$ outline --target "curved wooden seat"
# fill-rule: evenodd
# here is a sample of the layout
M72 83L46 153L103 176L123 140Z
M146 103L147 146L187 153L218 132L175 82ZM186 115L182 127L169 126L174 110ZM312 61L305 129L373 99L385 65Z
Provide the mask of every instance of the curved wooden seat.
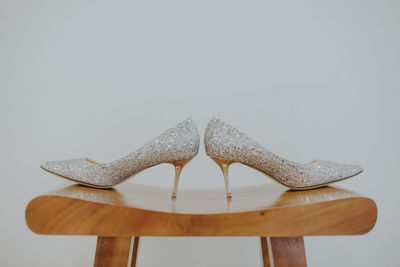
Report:
M32 231L39 234L60 235L94 235L98 237L94 266L125 266L131 261L131 267L135 267L140 236L259 236L264 267L270 266L271 261L275 267L294 266L306 266L306 262L303 236L322 235L353 235L366 233L372 229L377 217L377 209L373 200L350 191L336 187L327 187L304 191L290 191L277 184L266 184L255 186L232 189L233 199L227 200L224 190L179 190L177 200L171 200L170 189L129 183L125 183L113 189L95 189L78 185L67 185L35 198L26 207L26 223Z
M32 231L39 234L66 235L127 236L268 236L273 237L327 235L354 235L366 233L372 229L377 217L377 209L373 200L344 189L336 187L327 187L304 191L290 191L277 184L268 184L232 189L233 199L228 201L223 190L179 190L177 200L170 199L170 189L129 183L125 183L113 189L95 189L78 185L65 186L33 199L26 208L26 223Z

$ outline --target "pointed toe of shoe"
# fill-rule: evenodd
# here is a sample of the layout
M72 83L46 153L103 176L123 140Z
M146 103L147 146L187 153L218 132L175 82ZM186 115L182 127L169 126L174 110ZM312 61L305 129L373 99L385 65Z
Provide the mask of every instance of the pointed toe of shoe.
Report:
M361 166L357 165L351 165L354 169L356 172L360 173L364 171L364 170Z
M357 165L349 165L349 170L350 176L353 176L359 174L363 172L363 168L361 166Z
M56 175L66 178L74 180L78 182L87 182L85 178L87 176L85 172L89 166L94 164L89 162L84 158L80 158L78 159L67 160L55 161L50 161L42 163L40 166L44 170Z
M362 172L363 170L362 166L347 164L339 163L335 162L323 161L319 161L318 168L322 171L324 176L326 177L330 177L329 182L332 182L341 180L352 177Z
M363 171L362 167L357 165L343 164L337 163L337 180L339 180L349 178L358 174L362 172Z
M123 177L124 177L124 173L119 173L114 171L106 166L102 164L94 163L93 161L86 158L80 158L76 159L58 161L46 162L40 165L41 168L53 174L62 178L65 178L84 185L100 188L107 188L111 187L120 182Z
M40 168L45 169L43 170L48 170L48 162L43 162L45 163L40 164Z
M61 170L61 168L60 164L56 161L51 161L53 162L47 161L49 162L45 162L40 165L41 168L47 171L58 174L57 171Z

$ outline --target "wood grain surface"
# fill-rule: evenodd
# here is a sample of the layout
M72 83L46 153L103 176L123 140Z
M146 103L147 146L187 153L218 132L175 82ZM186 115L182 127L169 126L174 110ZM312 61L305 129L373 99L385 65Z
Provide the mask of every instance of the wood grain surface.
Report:
M303 237L272 237L270 238L274 267L307 267L306 261L306 257L304 244Z
M99 236L97 242L95 258L94 265L96 267L107 267L111 266L120 267L126 267L128 263L129 257L129 253L131 238L127 237L105 237Z
M225 189L205 190L181 190L176 200L171 200L170 189L129 183L124 183L113 189L96 189L78 185L66 185L35 198L26 207L26 223L32 231L39 234L62 235L130 236L262 236L281 237L327 235L357 235L369 232L374 226L377 216L377 209L373 200L350 191L336 187L326 187L304 191L291 191L277 184L266 184L232 189L233 198L227 201Z

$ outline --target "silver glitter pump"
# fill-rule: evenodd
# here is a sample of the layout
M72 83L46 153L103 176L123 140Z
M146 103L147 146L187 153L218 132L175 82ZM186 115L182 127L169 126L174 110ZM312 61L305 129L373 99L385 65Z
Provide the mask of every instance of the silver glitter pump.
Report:
M213 117L207 126L204 138L206 153L209 156L220 166L223 172L225 180L225 184L228 197L231 197L228 180L228 169L230 164L235 163L241 163L257 170L268 176L279 183L292 189L301 190L315 188L323 186L327 184L349 178L362 172L363 170L360 166L344 164L320 160L315 160L307 164L297 163L283 158L267 150L250 138L230 125L214 117Z
M113 162L105 163L98 163L87 158L83 158L50 162L46 162L41 165L41 168L51 173L74 181L81 184L93 187L102 188L107 188L118 184L126 180L141 171L150 167L163 163L172 163L175 167L175 181L173 195L175 198L178 181L181 170L186 163L198 154L199 146L199 132L197 127L192 119L188 118L174 127L165 132L134 152Z

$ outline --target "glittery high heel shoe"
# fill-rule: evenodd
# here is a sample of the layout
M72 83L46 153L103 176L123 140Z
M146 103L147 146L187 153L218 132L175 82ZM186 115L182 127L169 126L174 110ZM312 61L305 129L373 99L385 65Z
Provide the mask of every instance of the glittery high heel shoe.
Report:
M224 122L214 117L208 124L205 133L204 139L206 152L220 167L224 175L227 198L231 197L228 178L228 169L231 163L241 163L257 170L281 184L292 189L299 190L303 190L321 187L331 183L346 179L361 173L363 169L356 165L351 165L325 161L321 160L315 160L307 164L303 164L290 161L270 152L235 128Z
M176 197L179 178L182 168L194 157L198 154L199 146L199 134L198 129L192 119L188 119L180 123L175 127L168 130L153 140L136 151L118 160L108 163L99 163L87 158L83 158L68 160L50 162L46 162L41 165L41 168L53 174L87 186L98 188L110 188L130 178L141 171L156 165L163 163L172 163L175 167L175 180L172 194L172 198Z

